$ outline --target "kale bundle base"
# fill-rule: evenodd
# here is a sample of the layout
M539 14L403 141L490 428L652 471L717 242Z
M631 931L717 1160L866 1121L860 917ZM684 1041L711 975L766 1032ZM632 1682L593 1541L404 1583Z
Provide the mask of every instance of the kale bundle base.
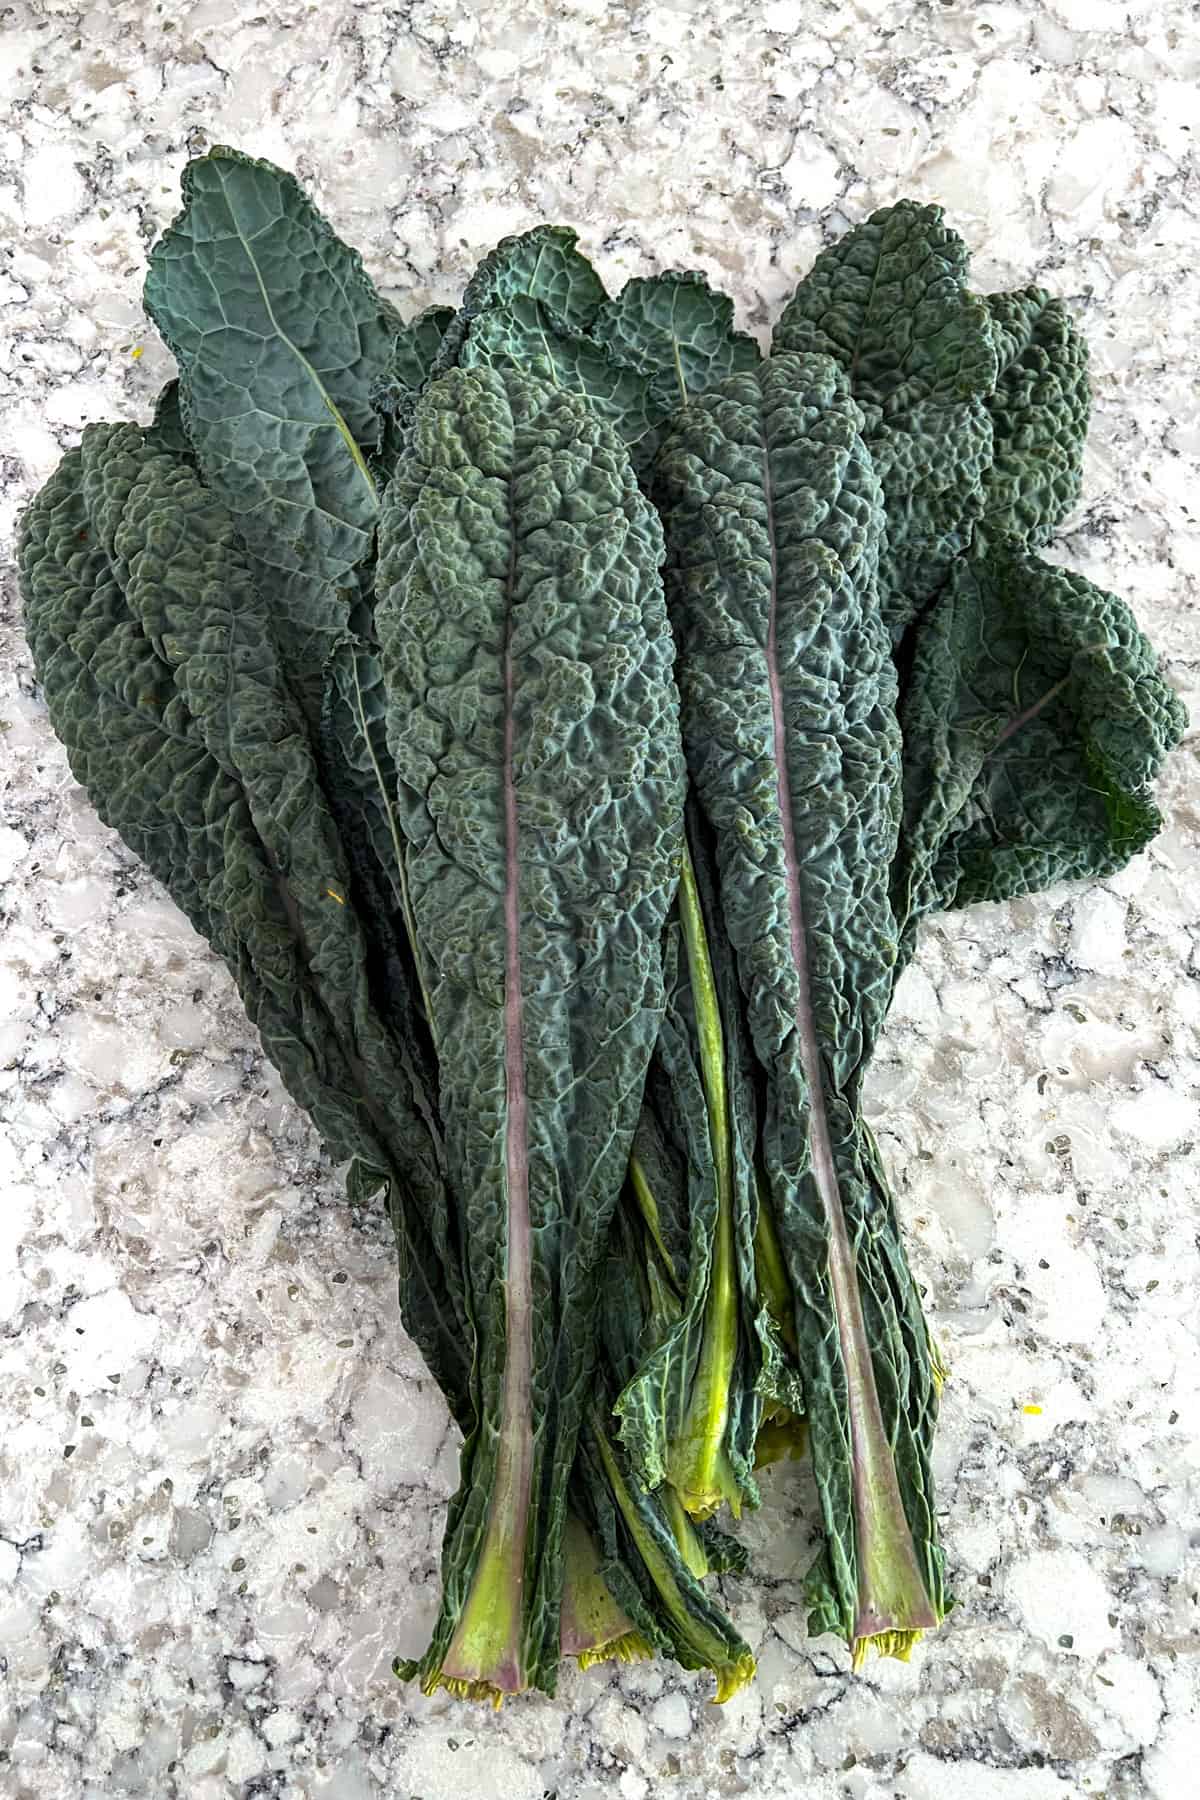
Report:
M934 207L902 202L868 218L820 256L783 311L767 358L699 274L660 274L610 295L563 226L508 238L481 263L460 304L404 323L288 174L221 147L186 168L183 211L151 253L145 305L180 365L150 425L89 425L24 516L20 557L28 636L52 721L97 811L144 861L228 966L267 1053L347 1174L350 1197L385 1203L397 1237L400 1309L463 1434L460 1485L446 1517L441 1608L427 1652L396 1673L471 1698L555 1690L559 1664L660 1654L715 1675L718 1700L753 1676L753 1658L706 1581L747 1561L726 1525L760 1502L757 1470L783 1456L812 1456L823 1544L808 1576L809 1630L902 1658L951 1606L929 1466L943 1367L925 1320L882 1159L862 1112L863 1077L925 914L1117 870L1159 830L1151 785L1185 718L1126 606L1040 554L1078 496L1089 403L1085 348L1065 308L1039 288L981 298L967 287L967 251Z

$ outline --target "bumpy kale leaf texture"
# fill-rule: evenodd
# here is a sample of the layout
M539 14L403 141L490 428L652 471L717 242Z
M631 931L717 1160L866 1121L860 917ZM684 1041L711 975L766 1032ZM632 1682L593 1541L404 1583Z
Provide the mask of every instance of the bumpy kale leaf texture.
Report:
M87 794L223 959L287 1089L314 1121L356 1204L382 1198L397 1239L400 1311L463 1435L460 1485L446 1516L440 1609L428 1649L395 1671L470 1698L555 1690L560 1664L662 1654L713 1674L722 1700L753 1675L754 1658L712 1582L753 1574L723 1520L763 1503L763 1466L810 1453L820 1502L820 1548L805 1580L811 1630L902 1657L950 1606L930 1468L942 1369L861 1093L894 989L930 913L1113 873L1160 829L1152 783L1185 724L1181 707L1126 605L1057 563L1052 539L1078 497L1090 399L1085 345L1065 305L1036 286L984 297L970 291L967 250L936 208L901 200L826 248L783 309L768 359L703 276L685 271L637 277L611 296L567 227L538 225L485 255L457 307L429 307L406 323L288 173L221 147L185 169L183 210L152 251L145 304L179 364L148 425L89 425L27 510L19 545L27 634L52 723Z
M416 939L422 948L450 1177L459 1209L474 1320L475 1419L443 1550L443 1610L423 1672L509 1691L553 1683L558 1661L563 1517L571 1465L593 1368L595 1295L608 1227L626 1167L645 1076L664 1010L660 939L677 877L684 786L670 640L660 577L662 531L618 439L583 401L516 372L449 370L418 402L410 447L389 485L381 526L377 616L388 697L388 729Z
M753 1045L764 1077L762 1148L770 1206L793 1292L811 1446L823 1507L829 1564L815 1580L821 1614L853 1642L926 1630L942 1615L942 1579L927 1466L934 1404L920 1308L887 1203L871 1181L858 1113L862 1075L887 1010L897 935L887 888L900 822L901 742L895 709L896 679L876 594L884 501L846 379L831 356L782 353L689 409L666 438L656 469L670 551L669 592L681 644L679 677L690 771L715 836L723 925L736 957Z

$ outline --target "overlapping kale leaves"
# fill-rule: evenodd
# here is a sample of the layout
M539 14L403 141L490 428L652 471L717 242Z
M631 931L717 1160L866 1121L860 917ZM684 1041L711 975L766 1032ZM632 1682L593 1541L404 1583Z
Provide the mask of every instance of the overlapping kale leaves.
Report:
M1062 306L1037 289L980 299L966 289L966 250L931 206L886 208L825 251L786 307L767 360L699 275L637 279L611 298L565 228L542 227L498 246L451 308L403 324L288 175L222 148L185 171L183 212L153 252L146 304L180 364L150 427L90 426L28 511L20 551L29 636L54 725L99 812L144 859L229 966L266 1050L363 1198L382 1191L397 1234L401 1311L464 1434L461 1479L444 1535L442 1608L428 1653L399 1671L471 1696L554 1689L559 1659L663 1653L716 1674L720 1698L753 1673L753 1658L703 1580L745 1560L713 1515L758 1504L757 1467L810 1449L821 1502L824 1547L809 1577L810 1628L901 1656L947 1607L929 1469L941 1374L861 1098L865 1069L925 913L1115 870L1159 828L1149 788L1183 715L1125 606L1038 555L1077 496L1089 397L1083 346Z

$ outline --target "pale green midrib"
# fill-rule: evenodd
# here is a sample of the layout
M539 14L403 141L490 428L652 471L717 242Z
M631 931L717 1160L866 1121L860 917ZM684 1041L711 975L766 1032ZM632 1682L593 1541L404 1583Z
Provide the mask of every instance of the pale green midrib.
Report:
M677 333L671 332L671 348L676 379L680 394L681 405L687 405L689 398L689 393L683 371L680 353L680 345Z
M697 1580L703 1580L709 1575L710 1569L703 1543L683 1505L676 1489L669 1483L665 1483L658 1491L663 1510L674 1536L683 1564Z
M557 390L563 386L559 379L557 365L546 334L542 305L535 297L531 296L536 310L537 326L551 374L553 384Z
M536 290L537 280L546 247L544 237L539 243L536 258L528 279L528 289L530 296L536 303L538 298Z
M308 375L330 414L372 499L377 505L377 491L364 458L346 422L312 364L279 324L257 261L239 222L228 188L224 172L218 167L217 171L231 222L258 284L271 324L280 340L285 344Z
M591 1423L605 1474L627 1528L668 1617L684 1642L705 1658L704 1666L717 1671L730 1665L727 1649L705 1625L691 1616L682 1593L670 1569L666 1554L642 1522L604 1430L598 1409L592 1406Z
M797 1356L799 1347L790 1287L787 1276L781 1247L771 1210L765 1175L756 1166L755 1183L758 1210L754 1236L755 1273L761 1299L788 1348Z
M630 1178L641 1215L673 1287L678 1293L678 1278L673 1261L663 1238L657 1205L647 1174L635 1150L631 1150L628 1165Z
M738 1326L733 1268L732 1168L723 1036L714 978L690 853L685 843L680 878L680 909L696 1011L701 1074L717 1198L717 1216L703 1319L700 1352L679 1440L670 1457L674 1481L689 1497L707 1504L731 1496L725 1441L729 1412L729 1392L736 1360Z

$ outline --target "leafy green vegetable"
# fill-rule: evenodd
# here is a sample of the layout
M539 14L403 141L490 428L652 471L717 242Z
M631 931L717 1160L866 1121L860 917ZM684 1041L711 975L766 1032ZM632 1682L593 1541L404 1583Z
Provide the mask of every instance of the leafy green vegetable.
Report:
M404 1320L460 1420L467 1412L469 1345L465 1294L455 1272L442 1152L416 1091L410 1046L394 1040L371 984L367 949L351 897L351 873L321 789L298 710L281 676L268 616L225 510L194 474L134 426L89 426L24 517L20 554L27 629L55 729L66 744L72 768L101 815L145 862L228 966L266 1051L339 1160L353 1158L383 1176L398 1236Z
M153 250L145 290L145 306L180 364L179 414L206 483L228 507L250 558L251 569L289 617L283 652L293 672L314 682L336 629L329 593L371 554L380 500L367 458L379 441L380 421L370 401L386 371L400 324L394 312L379 299L356 254L341 243L289 174L221 146L187 166L183 179L184 209Z
M755 1665L751 1652L701 1586L699 1577L693 1572L694 1554L682 1557L669 1521L650 1495L637 1491L624 1475L596 1410L592 1410L584 1442L587 1455L595 1458L604 1478L603 1484L593 1475L592 1491L615 1496L615 1511L652 1588L655 1605L665 1622L661 1637L683 1667L714 1670L719 1680L715 1700L723 1703L753 1677ZM681 1530L690 1531L690 1524L684 1520ZM699 1565L707 1569L707 1557Z
M639 1132L661 1131L664 1118L680 1170L677 1190L660 1166L657 1183L649 1181L639 1163L634 1175L635 1193L643 1186L657 1226L664 1202L686 1221L686 1245L671 1262L671 1303L650 1308L650 1326L637 1369L615 1403L622 1441L646 1487L654 1489L667 1480L687 1513L706 1519L725 1502L740 1511L741 1489L726 1443L739 1345L739 1314L734 1245L732 1149L720 1028L706 955L698 983L706 993L701 1022L688 1014L693 990L688 968L695 957L695 878L685 860L681 884L681 917L689 923L672 926L667 959L668 1004L658 1042L659 1084L647 1094L656 1111L647 1111Z
M658 575L662 535L617 439L583 402L524 375L456 370L433 382L416 408L412 447L388 491L381 528L378 622L389 695L388 740L396 771L407 877L437 1043L448 1162L460 1206L474 1316L477 1425L463 1448L463 1485L451 1511L443 1553L443 1607L421 1677L500 1693L556 1682L563 1506L592 1358L594 1284L664 1003L658 939L674 887L683 796L669 636Z
M1040 555L1078 495L1089 402L1085 346L1062 304L1037 287L980 299L966 290L967 250L934 209L902 200L821 254L785 309L768 363L698 274L636 278L612 298L564 226L508 238L482 261L457 310L433 307L406 325L287 173L220 147L184 172L184 210L153 251L145 301L180 364L147 426L90 425L26 512L18 552L29 640L52 721L89 796L223 958L284 1084L320 1130L355 1206L383 1197L396 1235L401 1311L463 1434L461 1483L446 1520L441 1609L428 1651L395 1671L470 1697L555 1689L558 1663L662 1655L711 1672L724 1699L753 1675L752 1652L706 1582L747 1564L716 1514L759 1505L758 1468L812 1450L823 1542L806 1581L810 1629L901 1656L948 1608L929 1468L943 1368L922 1310L880 1154L860 1109L863 1079L900 971L929 912L1112 873L1160 829L1151 786L1185 716L1124 604Z
M540 226L531 231L504 239L483 261L465 290L460 310L443 335L432 373L439 374L458 363L469 332L484 314L521 296L546 307L568 332L587 331L606 298L605 288L589 262L576 248L577 232L562 226Z
M703 275L695 272L674 272L629 281L619 295L601 305L591 325L591 334L617 360L636 370L647 381L651 410L660 418L722 382L729 375L756 365L761 355L755 340L734 330L732 300L712 290Z
M617 1207L609 1237L600 1300L600 1349L595 1400L584 1419L577 1493L597 1541L605 1547L604 1577L637 1627L642 1640L671 1655L686 1668L707 1668L717 1673L717 1701L730 1697L754 1674L754 1658L723 1612L700 1585L707 1573L725 1569L744 1570L745 1556L730 1539L709 1524L692 1522L669 1483L648 1492L605 1423L619 1393L627 1389L640 1363L645 1336L658 1336L655 1266L644 1257L636 1202Z
M367 460L378 485L387 485L403 447L405 429L410 421L413 403L433 372L446 331L456 318L454 308L432 307L399 328L384 377L372 391L372 405L380 419L380 446Z
M482 310L470 324L457 355L462 365L522 368L587 397L597 411L611 423L628 446L639 474L651 463L664 422L677 409L737 369L752 366L760 359L756 342L732 329L732 302L712 291L699 273L676 273L629 282L618 297L602 301L586 326L573 327L546 301L521 291Z
M401 330L394 346L388 376L413 392L419 391L429 378L446 332L455 317L454 308L436 306L427 309Z
M195 467L195 458L182 421L178 379L174 379L165 385L157 400L153 421L147 434L154 446Z
M814 1609L856 1646L874 1638L894 1645L937 1623L944 1605L928 1470L929 1370L898 1327L895 1271L904 1259L865 1163L857 1102L863 1070L884 1018L896 948L886 880L900 821L900 741L894 713L896 685L874 591L883 517L880 491L843 376L829 356L781 354L685 411L667 436L656 469L669 547L668 593L680 641L679 678L689 770L715 834L724 924L737 958L754 1045L766 1082L764 1153L773 1211L796 1299L808 1422L828 1544L827 1560L814 1577Z
M751 1470L779 1456L801 1454L805 1443L803 1388L795 1360L797 1350L791 1293L787 1283L762 1170L760 1089L734 954L722 926L716 860L711 834L698 805L691 800L686 814L690 860L699 904L697 924L705 936L721 1020L733 1159L734 1238L741 1311L741 1351L730 1401L729 1454L741 1482L744 1501L757 1506L758 1494ZM775 1440L768 1455L767 1438Z
M1061 303L1036 286L1012 293L988 296L987 303L999 357L998 385L988 401L993 431L993 458L984 480L983 511L974 531L978 543L1004 532L1037 548L1047 542L1080 493L1082 456L1090 408L1086 346Z
M893 874L893 897L910 955L916 921L931 909L1015 898L1064 879L1101 878L1121 868L1163 825L1149 790L1165 755L1178 742L1186 722L1182 706L1163 679L1153 653L1121 600L1009 543L960 562L946 590L916 631L903 720L905 747L904 822Z
M773 334L774 351L823 351L839 361L865 417L864 431L885 496L888 528L880 566L884 615L895 637L939 587L955 558L969 545L973 525L983 509L983 479L992 457L992 416L987 405L997 380L997 348L986 304L965 288L968 255L964 243L942 223L942 208L903 201L874 213L819 256L785 308Z
M703 1331L685 1414L673 1431L669 1470L672 1484L690 1514L705 1518L726 1501L735 1515L740 1511L739 1485L725 1443L734 1367L738 1351L738 1291L736 1270L733 1128L726 1077L726 1053L714 974L708 948L695 874L685 853L679 888L679 908L696 1016L695 1031L703 1106L696 1115L707 1120L706 1164L711 1165L716 1207L710 1235L712 1264L706 1286Z
M570 330L545 304L526 295L516 295L505 304L485 311L472 325L459 354L463 366L524 370L564 390L584 395L601 418L606 419L640 462L644 443L653 441L654 420L645 378L633 368L616 360L587 332Z
M374 628L360 618L360 635L351 630L334 644L326 663L320 741L325 765L333 776L342 835L358 852L354 859L360 888L393 963L388 996L405 1010L399 1026L405 1041L433 1050L431 1010L406 874L395 796L396 775L387 738L387 700L378 646L370 634ZM431 1101L438 1088L431 1055L424 1060L422 1088Z
M703 1522L725 1498L733 1511L760 1504L755 1468L804 1449L803 1392L795 1362L792 1299L757 1170L758 1115L752 1060L735 966L719 921L707 828L698 808L690 801L678 920L669 927L664 960L668 1003L631 1157L629 1195L642 1237L627 1261L647 1270L640 1348L615 1405L623 1447L672 1518L687 1511ZM718 1131L726 1138L720 1159L713 1147Z

